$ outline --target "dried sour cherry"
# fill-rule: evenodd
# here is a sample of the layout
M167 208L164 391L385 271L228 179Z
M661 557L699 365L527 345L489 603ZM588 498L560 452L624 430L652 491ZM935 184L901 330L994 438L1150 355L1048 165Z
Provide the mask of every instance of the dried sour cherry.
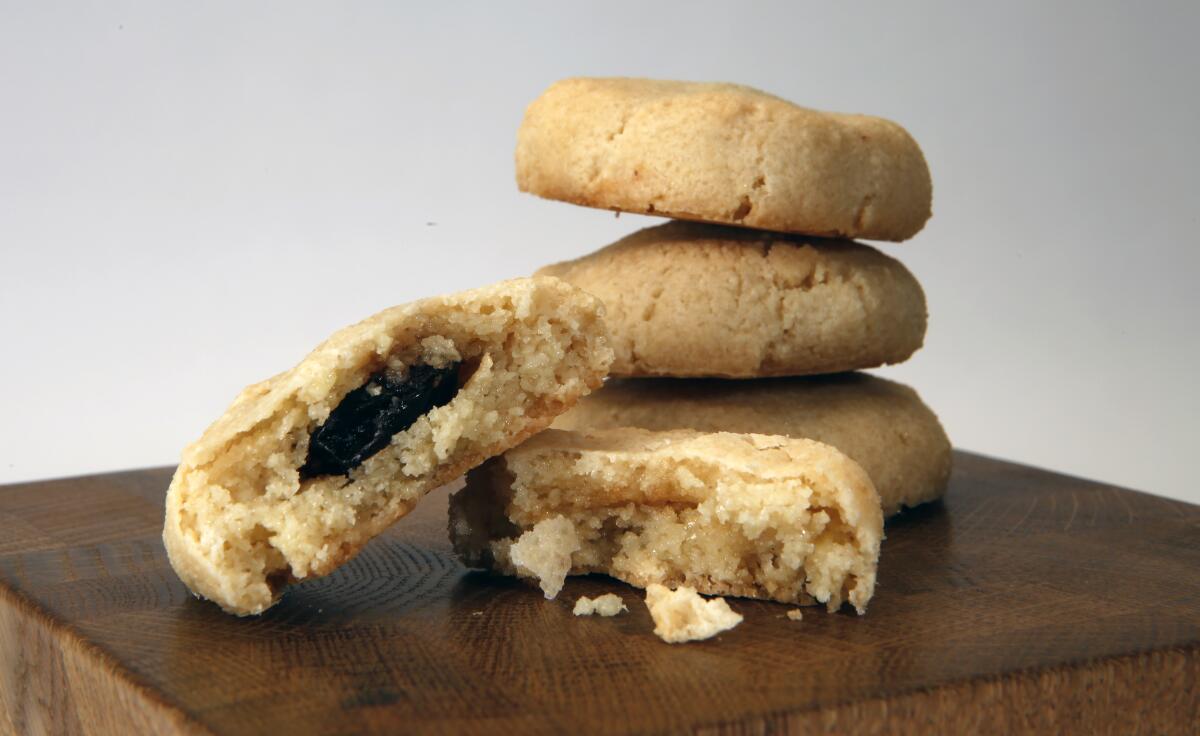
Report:
M393 435L406 429L434 408L447 404L457 394L459 363L452 363L443 368L422 364L412 365L405 376L399 377L385 370L372 375L363 386L349 392L311 436L306 461L299 471L301 479L306 479L324 475L345 475L388 445Z

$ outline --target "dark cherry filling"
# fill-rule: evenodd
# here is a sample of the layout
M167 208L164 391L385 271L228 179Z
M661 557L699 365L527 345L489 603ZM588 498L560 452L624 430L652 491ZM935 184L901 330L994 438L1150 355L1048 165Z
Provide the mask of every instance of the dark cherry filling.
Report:
M324 475L345 475L388 445L393 435L408 428L420 417L435 408L447 404L459 389L459 363L453 363L442 369L423 364L411 366L403 380L382 371L372 375L364 385L348 393L328 417L312 434L305 464L298 470L302 480Z

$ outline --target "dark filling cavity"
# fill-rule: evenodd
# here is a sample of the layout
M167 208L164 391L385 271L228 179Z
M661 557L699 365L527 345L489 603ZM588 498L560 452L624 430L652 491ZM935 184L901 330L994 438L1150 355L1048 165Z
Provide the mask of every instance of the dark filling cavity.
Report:
M459 389L459 362L440 368L420 364L411 366L403 378L393 376L384 371L372 375L364 385L348 393L323 423L312 434L305 463L299 470L301 480L324 475L345 475L388 445L393 435L407 429L419 418L434 408L447 404Z

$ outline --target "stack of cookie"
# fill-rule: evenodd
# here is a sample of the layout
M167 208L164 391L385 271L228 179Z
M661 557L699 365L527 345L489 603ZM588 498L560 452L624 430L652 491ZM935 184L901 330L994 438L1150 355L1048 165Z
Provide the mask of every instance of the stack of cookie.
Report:
M540 196L594 207L675 218L671 223L642 230L589 255L539 271L585 289L603 302L615 357L607 384L557 420L554 427L475 472L452 503L452 537L468 562L540 579L549 597L567 573L604 572L641 587L657 583L795 603L819 601L834 609L847 600L861 612L872 593L883 517L942 495L949 475L950 445L933 412L908 387L855 371L905 361L922 345L927 319L923 289L903 264L851 238L903 241L918 233L931 214L931 180L921 150L903 128L880 118L812 111L756 90L734 85L623 79L571 79L554 84L529 107L519 132L516 161L519 188Z

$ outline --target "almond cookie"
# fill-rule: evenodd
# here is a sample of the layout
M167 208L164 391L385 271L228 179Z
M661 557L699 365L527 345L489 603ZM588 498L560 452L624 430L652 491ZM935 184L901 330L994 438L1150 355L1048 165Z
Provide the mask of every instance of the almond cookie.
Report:
M861 465L871 478L880 497L885 515L938 498L946 491L951 465L951 445L936 416L912 389L897 383L862 373L816 377L767 379L752 381L637 379L611 380L559 418L553 427L574 430L596 430L627 426L656 430L689 428L702 431L774 434L814 440L837 448Z
M520 190L543 197L593 207L809 235L903 241L920 231L931 214L932 185L929 171L919 146L901 126L877 117L814 111L754 89L737 85L615 78L572 78L555 83L528 107L518 133L515 173Z
M587 256L541 268L538 274L558 277L591 292L604 302L615 355L611 374L621 376L731 377L735 378L832 373L903 362L922 345L927 322L924 294L918 282L903 265L862 243L791 237L710 225L676 222L642 230Z
M862 614L873 592L883 524L878 497L865 471L836 449L813 441L768 435L620 429L590 432L548 430L469 473L466 487L451 497L449 528L455 548L466 564L537 579L544 589L558 591L566 574L604 573L641 588L657 583L673 587L685 584L707 595L733 595L796 603L819 601L834 611L846 600Z
M164 540L172 566L191 590L236 615L258 614L274 603L288 583L329 573L416 504L424 494L539 431L601 381L611 359L598 300L555 279L524 279L388 309L334 334L294 368L244 390L221 418L185 450L167 495Z

